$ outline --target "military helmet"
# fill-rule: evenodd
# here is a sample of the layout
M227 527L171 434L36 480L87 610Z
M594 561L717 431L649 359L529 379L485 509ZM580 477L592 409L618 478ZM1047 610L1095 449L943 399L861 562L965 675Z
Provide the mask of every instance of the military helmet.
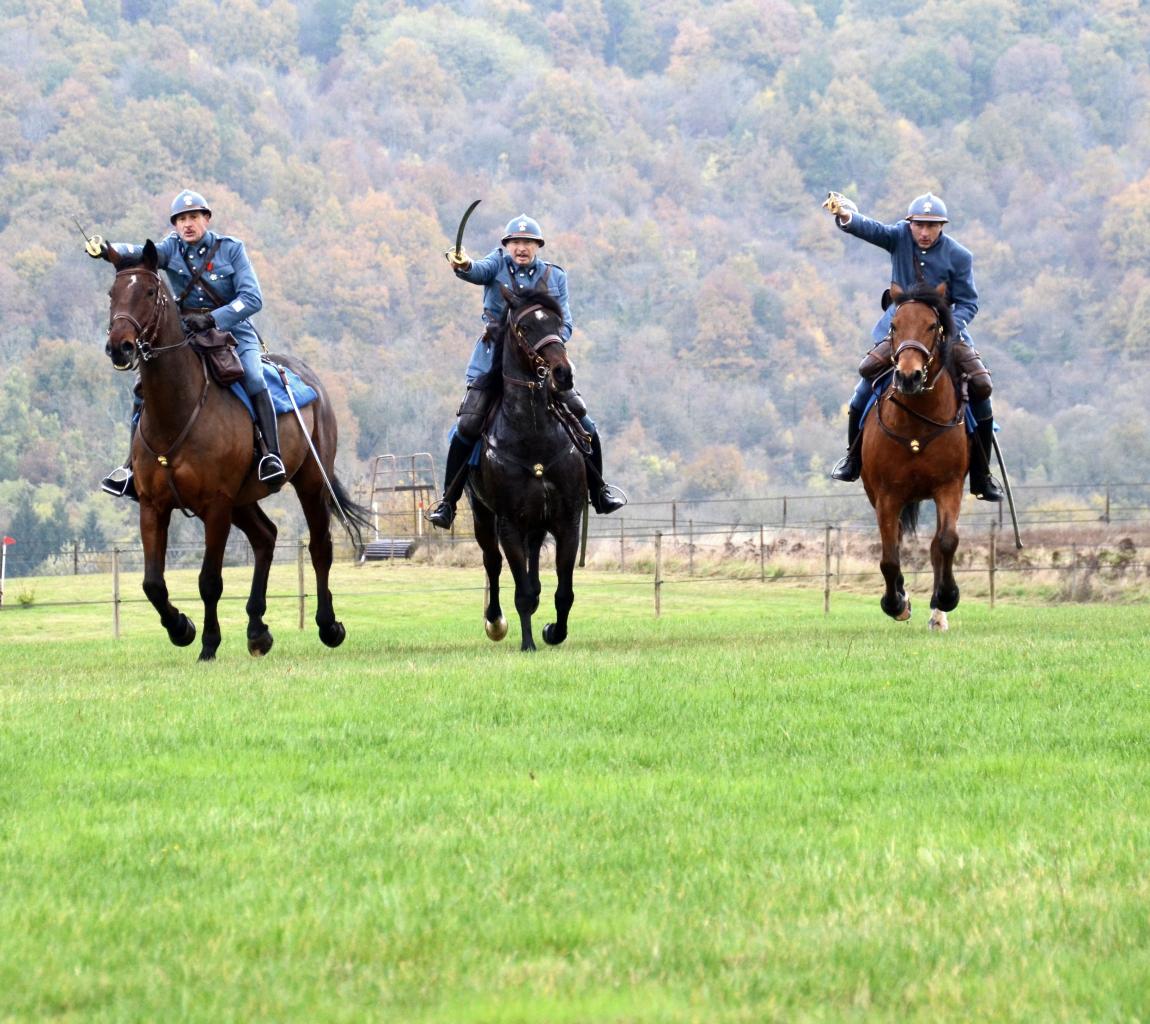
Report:
M538 242L541 248L545 244L539 224L525 214L522 214L508 222L501 244L506 245L511 239L523 239Z
M174 198L171 205L170 220L174 225L177 215L188 212L203 212L210 217L212 212L203 196L195 191L185 189Z
M948 223L947 208L942 199L929 192L914 199L909 205L906 220L913 222Z

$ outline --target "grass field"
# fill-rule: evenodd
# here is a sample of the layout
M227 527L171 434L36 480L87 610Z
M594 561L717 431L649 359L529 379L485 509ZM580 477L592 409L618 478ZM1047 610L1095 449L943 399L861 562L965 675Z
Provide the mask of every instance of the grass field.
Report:
M277 647L259 662L245 654L242 601L224 604L225 642L214 665L169 645L149 605L126 604L117 642L106 603L110 587L106 577L10 581L0 629L0 1021L395 1021L399 1022L1134 1021L1150 1019L1150 703L1147 608L965 601L946 635L928 635L921 592L911 624L893 625L878 610L878 594L838 594L824 617L821 591L717 581L669 584L656 620L649 578L580 574L569 644L527 656L482 637L478 571L378 565L339 569L333 589L349 640L337 651L324 649L285 595L268 610ZM193 574L172 575L175 600L201 625ZM273 576L272 593L291 594L294 565ZM248 576L230 572L225 593L238 597Z

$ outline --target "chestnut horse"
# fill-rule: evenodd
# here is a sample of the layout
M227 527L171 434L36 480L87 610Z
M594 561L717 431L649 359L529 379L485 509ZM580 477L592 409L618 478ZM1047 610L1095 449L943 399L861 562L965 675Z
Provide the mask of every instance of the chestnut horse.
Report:
M488 604L484 614L487 636L500 641L509 629L500 606L499 578L502 566L501 545L515 582L514 600L521 627L521 651L535 651L531 620L540 600L539 557L547 533L555 539L558 584L554 598L556 621L545 626L541 634L548 645L562 644L568 634L568 616L574 600L573 579L587 490L585 462L576 441L560 419L564 410L554 402L555 393L573 387L573 373L560 332L563 324L562 311L544 286L519 294L503 291L507 307L493 356L497 362L488 379L497 387L502 386L502 400L484 434L479 465L470 470L468 489L476 539L482 549L489 589Z
M148 239L141 256L125 257L112 250L107 257L117 270L110 292L110 317L106 353L117 370L139 369L143 404L131 451L145 562L143 588L174 645L189 646L196 637L196 625L170 602L164 575L170 517L175 508L199 517L204 523L205 551L198 582L205 615L199 661L214 660L221 638L217 609L222 590L222 567L226 543L233 523L247 536L254 554L254 571L247 605L247 648L252 655L267 654L274 640L262 618L278 528L257 504L270 493L253 472L254 435L252 417L236 396L210 379L205 361L188 342L174 298L159 275L156 247ZM301 504L310 532L309 549L316 579L317 610L315 617L322 643L338 647L346 637L344 626L335 618L328 579L333 557L330 517L337 510L358 547L360 528L368 524L365 510L351 501L333 472L338 428L325 391L313 372L301 362L278 356L276 360L294 371L317 392L318 400L300 409L307 437L294 413L280 417L281 452L287 474Z
M957 524L969 459L964 399L954 379L951 355L958 340L945 288L919 285L906 292L894 284L883 299L883 308L896 304L890 331L893 384L878 398L864 424L862 436L862 481L877 518L882 544L880 567L886 584L880 607L899 622L910 618L911 609L900 567L900 539L915 532L920 502L931 498L937 509L937 527L930 547L933 576L930 629L947 630L947 614L959 603L959 588L952 569L959 540Z

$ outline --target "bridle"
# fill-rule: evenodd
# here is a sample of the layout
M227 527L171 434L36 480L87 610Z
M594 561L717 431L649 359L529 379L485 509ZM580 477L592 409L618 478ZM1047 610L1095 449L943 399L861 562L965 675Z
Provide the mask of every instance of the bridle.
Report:
M884 392L875 409L876 421L884 433L913 454L923 451L933 440L957 426L965 422L966 401L963 391L958 394L958 407L953 418L947 421L941 421L907 405L892 387ZM915 302L930 307L936 321L928 333L934 338L934 345L930 348L918 339L908 339L901 342L891 355L892 366L896 367L901 354L907 350L918 351L925 355L924 376L928 378L931 365L943 346L945 339L945 326L937 309L922 300L909 299L899 303L899 307ZM884 422L882 414L884 405L888 402L896 406L929 428L923 436L908 437L895 432ZM940 360L937 372L917 394L931 392L947 368ZM893 322L886 338L893 343Z
M540 314L547 308L541 304L534 303L515 311L508 321L508 332L533 369L537 379L524 381L504 375L505 382L532 389L554 387L554 383L551 377L552 369L540 353L549 344L557 343L561 345L565 344L563 338L557 333L552 332L532 343L524 334L520 322L533 313Z
M934 377L930 380L930 368L943 344L945 336L945 328L941 317L936 309L928 303L911 299L898 304L898 308L913 303L929 307L934 317L934 324L928 334L933 335L934 343L931 347L916 339L908 339L901 342L896 349L893 349L890 357L892 366L896 367L903 352L908 350L921 352L925 358L923 370L928 382L923 386L922 391L932 391L945 368L940 364ZM893 344L893 320L886 339Z
M183 347L191 342L188 334L179 343L169 346L155 347L156 338L170 299L168 291L163 285L158 273L138 265L117 270L116 279L127 274L145 274L156 281L155 297L152 307L142 323L130 313L123 311L113 313L109 321L108 332L109 337L117 320L126 320L134 328L136 333L129 362L125 365L113 364L114 369L121 371L136 370L141 361L146 362L163 354Z

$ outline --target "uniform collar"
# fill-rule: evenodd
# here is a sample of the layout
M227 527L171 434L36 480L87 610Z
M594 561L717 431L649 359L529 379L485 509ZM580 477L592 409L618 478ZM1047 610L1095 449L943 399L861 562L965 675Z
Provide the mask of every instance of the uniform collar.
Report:
M524 272L533 277L541 269L542 261L536 256L531 263L525 267L521 267L514 261L510 255L505 253L505 259L512 274Z
M209 229L200 240L192 246L180 240L181 251L186 258L204 255L209 251L216 241L216 237L213 232Z

